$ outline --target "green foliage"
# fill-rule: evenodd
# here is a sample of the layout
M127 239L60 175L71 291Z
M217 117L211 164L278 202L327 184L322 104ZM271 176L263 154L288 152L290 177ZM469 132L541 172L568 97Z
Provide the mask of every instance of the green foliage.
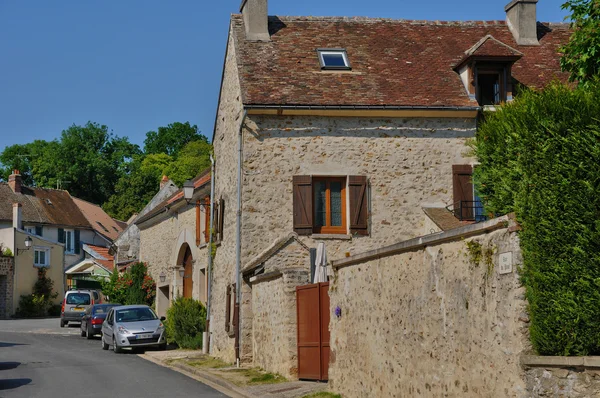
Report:
M210 159L209 157L213 146L204 140L200 140L191 142L184 147L183 147L175 161L166 168L164 174L174 181L173 182L181 187L186 180L191 179L210 166Z
M563 53L561 60L561 66L563 70L570 73L570 81L578 81L580 85L587 86L600 77L600 1L596 0L570 0L563 4L562 8L570 11L571 27L573 32L568 43L559 50Z
M16 317L38 317L47 316L50 310L53 305L52 301L58 297L58 292L53 292L54 282L46 276L46 268L40 268L38 271L38 279L33 287L32 295L22 295L20 298L19 305L16 312Z
M8 257L12 257L14 256L12 250L9 248L4 248L2 251L2 255Z
M191 126L189 122L182 123L176 122L164 127L159 127L157 132L151 131L146 134L146 138L144 142L144 152L147 154L158 154L160 153L175 157L177 156L181 149L189 143L195 141L202 141L208 144L208 139L202 135L196 125Z
M181 348L189 348L194 349L201 348L202 344L202 334L205 330L206 318L206 310L202 303L196 300L190 298L178 297L167 311L166 328L167 339L171 342L175 343Z
M541 92L524 91L515 101L494 113L487 114L477 133L475 151L481 165L475 171L476 188L483 200L487 211L494 213L505 213L514 211L523 229L520 236L524 260L523 281L526 286L531 321L530 329L533 346L541 355L600 355L600 223L600 118L600 87L593 85L588 89L584 87L573 90L555 83Z
M478 266L481 262L483 256L482 251L482 245L477 241L473 240L471 241L466 241L465 243L467 247L468 255L470 260L474 265Z
M120 274L115 270L108 280L101 280L103 294L108 297L110 302L115 303L119 303L124 305L143 304L151 306L154 304L154 300L156 293L156 285L153 279L147 272L147 266L143 263L136 263L131 266L128 271Z

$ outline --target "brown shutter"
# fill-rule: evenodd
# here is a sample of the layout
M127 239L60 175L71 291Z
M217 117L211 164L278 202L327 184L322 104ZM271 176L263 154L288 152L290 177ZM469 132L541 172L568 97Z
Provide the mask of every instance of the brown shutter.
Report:
M218 240L221 241L223 240L224 227L223 229L224 219L225 201L222 197L219 201L219 209L218 226L219 236Z
M473 188L472 179L473 167L470 165L452 165L453 177L453 208L459 212L454 214L463 219L473 219L473 203L474 199L473 194Z
M200 215L201 215L200 201L198 200L196 203L195 209L196 213L196 246L199 246L201 243L201 219Z
M204 214L205 218L204 233L204 239L205 243L209 243L210 225L210 197L206 197L204 200Z
M352 234L363 235L365 236L369 234L368 227L368 200L367 195L368 185L366 176L349 176L349 192L350 214L350 229Z
M293 223L294 231L300 235L308 235L312 234L313 226L313 214L312 191L312 180L311 176L293 176Z
M231 285L228 285L226 289L226 299L225 320L225 332L229 332L230 328L231 298Z
M218 241L218 237L220 233L219 228L220 223L219 222L219 207L217 202L212 203L213 219L213 232L212 230L213 235L213 239L214 241Z

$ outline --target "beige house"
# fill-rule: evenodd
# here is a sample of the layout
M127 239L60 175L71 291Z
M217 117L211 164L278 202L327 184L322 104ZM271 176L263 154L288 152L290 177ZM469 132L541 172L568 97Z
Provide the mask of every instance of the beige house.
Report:
M474 162L465 144L474 135L480 110L512 99L520 86L541 87L556 78L566 79L560 70L557 48L570 37L566 24L536 24L536 1L513 0L506 8L507 22L437 22L355 18L330 18L267 16L267 0L243 0L240 15L232 15L213 139L215 162L213 203L222 203L220 244L216 249L210 283L210 353L225 360L247 362L290 377L297 375L295 287L310 283L310 250L324 241L329 259L342 258L389 244L476 221L477 201L470 179ZM193 219L193 206L180 205L182 210L167 212L173 229L169 236L181 234L183 219ZM177 248L156 239L152 245L162 250L166 264L179 264Z

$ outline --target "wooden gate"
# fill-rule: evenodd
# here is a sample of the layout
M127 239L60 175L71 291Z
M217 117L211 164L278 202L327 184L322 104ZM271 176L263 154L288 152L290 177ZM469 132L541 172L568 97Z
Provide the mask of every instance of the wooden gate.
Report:
M329 283L327 282L296 287L297 299L297 335L298 357L298 375L299 379L328 381L330 347L329 340L330 302L328 293Z

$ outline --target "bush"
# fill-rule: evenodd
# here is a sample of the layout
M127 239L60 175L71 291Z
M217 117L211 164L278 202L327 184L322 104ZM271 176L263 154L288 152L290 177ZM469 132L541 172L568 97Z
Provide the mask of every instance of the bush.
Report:
M9 248L4 248L2 251L2 255L8 257L13 257L13 253L11 249Z
M104 280L100 281L102 285L102 291L104 295L108 296L110 302L119 303L126 305L140 304L153 305L156 292L156 285L153 279L147 272L147 268L146 264L140 262L132 265L127 272L120 274L115 270L111 275L108 281Z
M38 317L47 316L52 305L52 301L58 297L58 292L53 292L54 281L46 276L46 268L38 268L38 279L34 285L32 295L22 295L20 298L19 305L16 312L16 317Z
M175 343L181 348L186 348L197 349L202 347L202 334L205 330L206 316L206 310L202 303L196 300L189 298L178 297L167 311L166 328L167 338L170 343Z
M600 107L600 87L572 89L555 83L541 92L526 91L513 102L486 116L478 131L474 148L481 165L475 171L474 182L488 212L505 214L514 211L523 229L520 238L524 261L523 281L527 289L530 317L530 337L536 351L543 355L600 355L600 230Z

